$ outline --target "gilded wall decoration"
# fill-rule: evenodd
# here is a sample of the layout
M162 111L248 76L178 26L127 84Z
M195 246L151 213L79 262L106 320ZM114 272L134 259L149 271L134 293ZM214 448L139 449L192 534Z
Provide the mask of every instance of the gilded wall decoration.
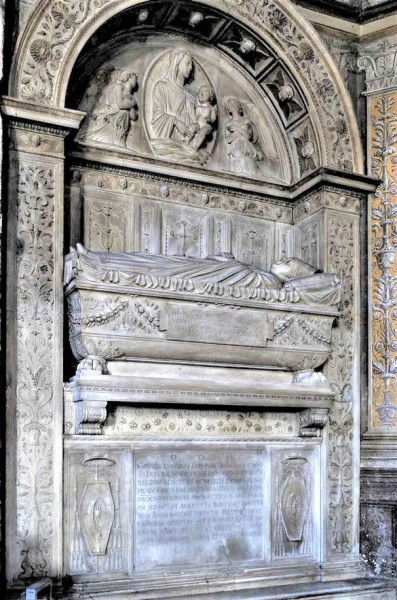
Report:
M371 212L372 286L372 338L371 342L372 362L372 403L371 426L375 428L386 428L390 429L396 425L397 395L397 274L396 267L397 239L397 208L396 204L397 190L395 175L396 159L394 155L397 142L397 94L394 93L371 99L372 126L371 131L371 160L372 174L383 181L372 198Z

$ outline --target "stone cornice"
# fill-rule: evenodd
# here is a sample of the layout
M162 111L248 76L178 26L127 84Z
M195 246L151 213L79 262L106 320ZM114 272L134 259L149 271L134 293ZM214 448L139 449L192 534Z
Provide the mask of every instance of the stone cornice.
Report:
M270 202L289 202L293 200L298 200L304 195L324 188L341 190L360 193L364 195L374 192L379 182L376 178L354 173L349 173L324 167L318 169L307 177L290 186L284 186L265 184L254 184L252 180L247 179L247 183L242 184L240 180L236 185L231 177L226 178L215 173L195 170L190 174L177 168L169 168L167 171L153 160L149 165L133 156L129 159L121 157L118 153L100 151L96 149L89 149L85 153L77 152L72 154L74 160L73 165L75 169L83 169L96 170L123 177L141 178L171 184L183 184L189 187L206 191L212 189L217 192L229 194L255 200L261 199Z
M78 129L85 113L79 111L47 106L33 102L23 101L15 98L4 96L1 100L0 109L4 116L13 122L14 126L18 122L20 127L31 129L44 128L60 135L65 135L71 130Z
M396 13L397 9L395 0L386 0L380 4L375 6L352 6L338 0L334 0L331 4L328 0L294 0L295 3L306 8L330 15L334 17L350 21L357 24L363 25Z

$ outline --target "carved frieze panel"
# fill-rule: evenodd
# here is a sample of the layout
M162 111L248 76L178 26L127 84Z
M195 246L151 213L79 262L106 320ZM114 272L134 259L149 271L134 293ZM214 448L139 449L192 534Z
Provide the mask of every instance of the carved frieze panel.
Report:
M276 258L286 258L293 255L293 230L291 225L268 221L261 216L245 215L248 203L241 201L239 213L244 212L244 217L234 213L229 215L222 212L227 206L220 197L214 197L214 202L209 203L209 194L200 199L200 207L177 203L169 198L170 191L168 186L160 186L159 199L144 197L140 194L126 194L93 190L85 187L83 182L82 187L84 199L84 232L79 239L84 239L86 245L90 250L116 252L135 251L159 254L196 257L200 258L229 252L236 258L250 265L268 269ZM213 210L213 204L221 210Z
M105 574L126 572L130 568L128 530L126 526L130 519L130 515L127 509L128 503L127 488L125 481L128 464L128 453L121 451L102 452L75 450L67 453L65 467L67 475L66 500L66 528L67 550L65 558L65 573L84 575L92 573Z
M295 228L290 225L276 222L275 227L275 260L277 261L291 257L297 255L294 251L295 245L294 241L295 239Z
M302 315L291 313L275 313L271 318L272 322L273 332L272 338L269 342L269 346L292 348L297 344L313 346L323 351L329 351L331 347L331 339L332 323L327 322L327 317L313 316L302 318Z
M103 430L104 435L108 436L123 435L139 436L150 435L216 436L257 436L289 438L298 436L299 428L298 417L296 413L253 412L249 411L241 412L218 410L190 410L182 407L165 409L159 408L151 408L117 407L113 413L109 415Z
M335 211L327 211L325 225L327 233L328 244L326 261L329 269L339 275L342 281L341 317L332 332L331 344L333 351L324 371L337 396L329 414L329 454L328 459L330 478L330 508L328 519L330 536L328 542L329 553L342 555L351 553L358 535L357 524L354 519L354 514L357 509L356 499L354 493L354 478L359 471L359 464L353 456L358 443L358 426L360 399L357 372L359 357L357 333L359 325L358 313L359 291L358 255L359 251L358 235L358 219Z
M317 212L323 208L327 208L337 210L341 213L346 213L352 215L361 215L361 210L360 203L362 196L360 193L348 192L344 189L337 190L324 186L319 190L308 195L296 203L293 210L294 222L298 223Z
M31 157L15 164L16 202L16 222L10 221L16 232L15 278L14 282L16 297L16 326L13 341L15 345L15 359L18 369L15 379L16 439L14 439L18 472L15 494L16 516L14 544L18 548L19 560L16 567L20 578L40 577L48 573L51 568L54 539L54 496L47 491L52 489L54 474L54 385L60 385L54 358L58 349L54 340L55 302L55 288L57 277L54 271L55 249L55 220L54 216L60 165L45 158L39 163Z
M153 202L147 201L138 201L137 203L139 215L134 225L130 224L131 229L136 232L136 241L132 245L134 249L150 253L159 253L161 246L161 210L159 205Z
M250 192L234 190L230 188L217 186L212 188L196 181L183 182L179 179L154 175L143 175L140 171L121 169L108 165L104 166L82 163L72 170L72 177L81 177L81 187L85 192L85 196L90 195L95 199L104 192L116 192L120 199L131 202L133 198L143 201L146 206L152 200L160 200L165 203L169 203L202 208L224 214L245 215L267 220L278 221L291 224L293 211L290 202L264 197Z
M64 146L62 133L55 127L47 127L37 124L24 128L19 122L15 122L14 126L9 127L8 131L9 139L9 149L30 152L33 148L36 154L57 157L63 157Z
M187 208L171 209L164 207L162 211L162 254L171 255L199 257L204 257L208 255L209 222L210 216L205 212Z

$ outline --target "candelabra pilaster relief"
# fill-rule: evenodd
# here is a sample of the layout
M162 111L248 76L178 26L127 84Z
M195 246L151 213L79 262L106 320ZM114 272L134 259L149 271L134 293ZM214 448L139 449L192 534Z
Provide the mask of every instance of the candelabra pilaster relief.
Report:
M82 115L75 113L67 123L68 111L55 110L46 123L36 116L40 108L15 101L4 101L3 112L8 120L8 138L10 142L7 280L7 304L10 308L7 319L7 370L9 381L7 388L8 425L7 430L7 445L15 449L15 456L8 459L7 501L8 506L7 533L7 568L10 581L27 581L48 576L58 576L61 571L61 533L59 529L60 512L62 504L62 319L63 309L62 286L63 184L63 153L64 139L73 123L77 127Z
M374 428L391 428L395 426L397 406L394 400L397 393L397 284L396 265L397 243L397 187L395 179L395 169L396 159L394 155L397 142L397 115L396 94L390 94L371 101L372 125L371 147L372 173L382 181L372 198L371 216L372 284L372 386L373 400L371 424Z

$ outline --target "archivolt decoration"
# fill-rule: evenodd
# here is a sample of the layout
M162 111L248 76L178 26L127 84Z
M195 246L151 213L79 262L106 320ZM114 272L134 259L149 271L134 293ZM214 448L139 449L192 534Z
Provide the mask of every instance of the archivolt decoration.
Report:
M312 112L317 115L322 149L321 165L348 171L363 172L363 159L359 135L350 98L327 50L314 30L298 16L293 6L283 0L203 0L202 4L223 10L262 36L295 75L300 78L302 88L310 99ZM21 35L11 77L10 95L26 100L57 106L63 106L71 70L83 46L94 32L111 17L140 3L135 0L87 0L83 3L76 0L44 0L36 9Z

